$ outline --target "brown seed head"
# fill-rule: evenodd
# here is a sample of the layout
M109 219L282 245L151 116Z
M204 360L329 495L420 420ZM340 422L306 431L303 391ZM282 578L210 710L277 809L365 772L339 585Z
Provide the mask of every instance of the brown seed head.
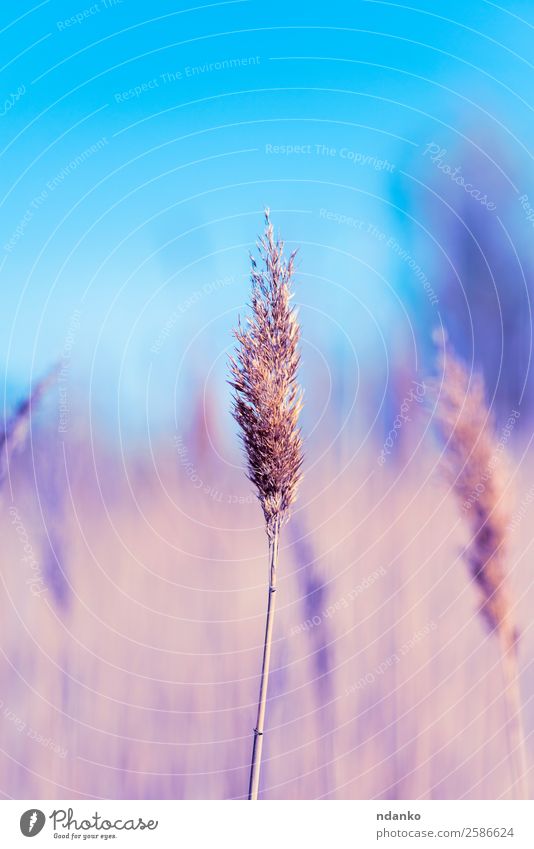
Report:
M244 329L240 322L234 334L238 344L235 358L230 357L231 383L235 391L233 414L241 429L241 434L246 453L249 478L256 487L265 518L268 536L272 536L276 526L287 520L301 478L302 442L298 421L302 403L302 393L297 383L297 374L300 358L299 347L300 329L295 310L291 305L291 288L295 253L286 262L283 257L283 242L275 239L267 209L265 215L266 227L264 236L258 242L259 263L252 255L251 281L252 285L251 312Z
M477 375L470 375L464 365L459 362L439 331L434 335L441 347L439 360L442 382L435 381L434 387L437 392L436 419L446 444L445 464L447 475L469 524L471 540L466 556L471 575L480 591L480 611L492 631L496 631L508 648L513 648L518 635L511 620L505 565L508 543L507 529L509 514L504 496L504 447L496 437L494 421L486 405L483 379Z

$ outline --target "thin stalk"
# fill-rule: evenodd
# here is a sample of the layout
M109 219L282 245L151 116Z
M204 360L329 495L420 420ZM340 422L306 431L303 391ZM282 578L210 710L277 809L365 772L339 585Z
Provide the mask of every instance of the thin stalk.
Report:
M279 523L277 520L272 534L269 538L269 580L267 614L262 663L260 688L256 726L254 730L254 736L251 763L248 800L257 800L258 796L265 716L273 632L275 608L276 604L277 574L279 531Z
M518 673L517 652L517 646L510 647L501 640L501 664L504 680L504 695L507 719L507 732L510 758L514 789L519 799L524 800L529 798L525 739L522 719L521 698Z

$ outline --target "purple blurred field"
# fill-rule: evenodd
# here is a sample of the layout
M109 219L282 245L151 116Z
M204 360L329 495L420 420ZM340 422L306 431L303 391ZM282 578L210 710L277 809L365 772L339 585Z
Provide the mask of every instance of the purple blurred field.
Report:
M5 798L240 798L246 794L264 623L267 570L260 510L240 467L237 447L200 405L184 435L152 447L152 455L131 449L119 458L98 438L74 429L59 440L52 417L44 415L23 450L12 458L3 486L0 694L0 787ZM307 445L306 476L297 508L282 537L279 593L262 776L263 798L508 798L511 790L497 645L476 614L477 599L460 555L466 540L459 512L439 471L439 449L428 432L430 412L421 405L382 466L378 436L351 445L349 425L342 441L327 438L331 423ZM531 580L532 465L517 454L511 482L523 504L514 523L510 567L521 637L520 658L526 732L533 731Z

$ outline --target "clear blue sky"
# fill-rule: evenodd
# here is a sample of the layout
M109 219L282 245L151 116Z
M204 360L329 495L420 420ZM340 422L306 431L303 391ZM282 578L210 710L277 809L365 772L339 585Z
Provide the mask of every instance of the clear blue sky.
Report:
M414 366L412 335L421 315L438 313L407 263L413 256L431 284L441 261L439 228L414 203L414 194L435 191L462 210L472 200L423 153L431 142L448 151L446 158L489 194L495 173L500 172L518 231L517 248L527 250L532 231L524 227L518 196L534 193L531 174L533 9L531 2L370 2L292 3L228 2L197 4L117 2L10 2L1 3L0 16L2 55L0 273L3 293L0 317L0 355L8 386L23 388L67 350L70 380L80 387L91 385L91 405L100 412L120 399L122 417L133 427L143 427L147 413L154 427L166 418L171 401L196 385L223 386L225 353L231 328L248 297L248 252L261 225L261 209L267 204L290 246L300 245L297 300L301 307L306 367L326 381L325 357L345 368L369 362L382 380L396 345L406 350L407 361Z

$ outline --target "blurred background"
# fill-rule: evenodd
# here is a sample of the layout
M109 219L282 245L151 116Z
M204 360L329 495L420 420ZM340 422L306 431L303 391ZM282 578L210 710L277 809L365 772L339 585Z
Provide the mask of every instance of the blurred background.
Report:
M284 532L262 786L263 798L497 798L513 796L497 646L483 627L461 555L467 532L440 470L440 446L433 436L429 377L434 371L433 328L442 326L469 369L483 374L498 433L512 415L516 423L509 439L510 579L520 631L521 686L527 735L534 729L531 534L534 515L532 332L534 189L531 146L533 9L529 2L393 3L376 0L314 4L230 0L191 7L162 0L150 8L127 0L8 2L0 10L1 47L0 353L4 428L34 384L56 366L58 379L32 411L26 440L4 461L1 494L3 554L0 576L0 791L5 798L239 798L246 794L265 617L267 564L261 512L245 474L226 381L232 329L248 307L250 259L266 205L289 250L298 249L295 295L303 330L301 381L304 387L305 482L292 520Z

